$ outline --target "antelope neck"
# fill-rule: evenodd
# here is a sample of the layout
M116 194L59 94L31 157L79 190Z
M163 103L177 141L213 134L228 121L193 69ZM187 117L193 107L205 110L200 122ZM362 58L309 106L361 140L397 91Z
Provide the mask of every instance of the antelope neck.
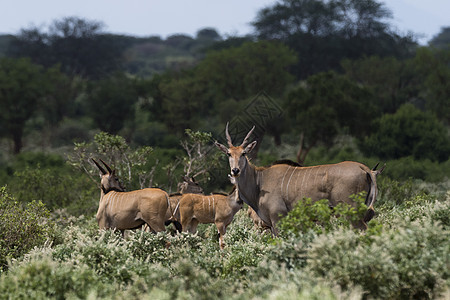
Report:
M258 213L259 189L259 177L258 171L255 167L250 164L248 160L245 166L241 171L241 175L236 178L237 188L239 194L239 198L241 199L250 206Z
M104 194L105 195L110 192L113 191L119 192L123 192L125 191L118 188L111 188L107 190L106 190L103 185L101 188Z

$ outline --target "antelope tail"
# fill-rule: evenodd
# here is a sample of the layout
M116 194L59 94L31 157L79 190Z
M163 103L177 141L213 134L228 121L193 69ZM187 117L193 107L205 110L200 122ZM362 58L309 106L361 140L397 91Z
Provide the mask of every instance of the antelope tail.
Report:
M386 165L386 163L380 170L376 170L377 166L378 168L379 163L377 163L377 164L371 171L367 172L367 178L370 184L369 190L365 203L368 207L368 209L363 219L364 223L367 223L374 217L375 213L373 206L376 200L378 189L377 190L376 176L381 173L385 169Z

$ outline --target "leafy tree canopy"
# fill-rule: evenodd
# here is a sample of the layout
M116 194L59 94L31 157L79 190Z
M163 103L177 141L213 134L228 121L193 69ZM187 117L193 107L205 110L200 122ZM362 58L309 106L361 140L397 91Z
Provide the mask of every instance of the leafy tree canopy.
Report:
M45 80L45 73L41 67L30 62L30 59L20 59L2 58L0 62L0 124L2 129L1 133L12 139L14 143L14 153L19 153L23 147L22 138L26 122L29 120L35 111L39 98L45 95L51 83Z
M125 120L133 120L134 116L134 105L137 101L139 96L134 79L127 78L124 74L118 73L114 75L91 83L89 95L87 101L87 114L90 115L98 127L103 131L113 134L117 133L123 128Z
M384 159L396 159L409 156L413 156L416 159L429 159L433 161L444 161L448 159L450 154L450 141L446 129L432 114L423 112L418 109L411 104L403 104L395 114L387 114L383 116L375 122L375 132L365 139L361 146L362 150L369 155L375 155Z
M429 45L436 48L445 49L450 49L450 26L446 26L441 28L440 32L436 35L430 40Z
M30 57L33 62L48 67L60 63L63 71L71 75L76 74L82 75L91 78L97 78L118 68L122 53L124 48L120 41L102 32L103 24L96 21L91 21L74 17L66 17L59 20L55 20L48 28L46 32L36 27L32 27L28 29L22 29L20 33L12 43L7 54L14 57Z
M260 10L253 24L257 36L261 39L278 39L283 41L298 53L299 61L296 73L301 79L323 70L338 69L340 60L344 58L355 58L365 55L391 55L403 57L410 54L410 47L414 44L411 37L402 37L392 31L388 22L392 15L383 3L373 0L362 1L356 0L331 0L327 1L313 0L282 0L271 6Z
M355 136L362 136L370 130L370 120L377 115L376 108L373 103L373 96L369 89L360 86L352 82L345 77L332 72L325 72L310 77L297 88L293 90L287 95L285 105L285 110L292 123L291 128L300 133L300 148L297 155L297 159L299 163L303 163L310 149L320 143L328 145L332 144L336 135L344 130L346 130Z

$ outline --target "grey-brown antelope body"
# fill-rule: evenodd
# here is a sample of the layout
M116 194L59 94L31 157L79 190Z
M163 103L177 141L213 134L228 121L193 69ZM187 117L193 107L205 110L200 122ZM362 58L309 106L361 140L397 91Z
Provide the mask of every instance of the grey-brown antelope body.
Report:
M147 224L153 232L165 231L164 223L169 201L168 194L163 190L155 188L149 188L127 192L125 192L118 179L115 173L106 163L102 162L106 166L107 171L94 160L93 160L101 172L101 194L98 211L96 216L100 229L117 229L123 232L128 229L135 229L140 227L144 224Z
M231 173L235 180L239 193L239 197L255 211L265 224L270 226L273 234L277 236L276 224L280 217L285 215L292 209L296 202L306 197L310 198L314 201L322 199L328 199L331 207L341 203L356 204L349 196L363 191L367 192L366 204L369 208L363 222L368 222L374 215L373 205L376 199L377 192L376 175L382 171L371 170L361 163L348 161L335 164L323 165L308 167L298 167L285 164L280 164L267 167L257 167L251 164L246 156L256 146L256 141L248 143L250 137L254 128L249 132L240 146L233 146L226 124L226 132L228 147L216 142L216 146L222 151L228 155Z
M180 219L183 230L189 232L196 233L198 224L213 223L215 224L219 233L219 244L221 249L223 249L225 245L223 240L227 226L232 222L234 215L243 207L243 203L239 198L236 188L229 195L219 194L206 195L196 194L184 194L179 203L179 207Z

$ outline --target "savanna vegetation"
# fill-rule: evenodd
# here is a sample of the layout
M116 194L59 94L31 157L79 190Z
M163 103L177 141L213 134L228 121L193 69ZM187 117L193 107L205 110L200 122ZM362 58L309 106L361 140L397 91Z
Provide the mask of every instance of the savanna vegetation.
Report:
M331 0L281 0L259 11L252 23L255 32L249 36L222 37L212 28L199 29L195 37L179 34L165 38L122 36L106 32L100 22L72 17L56 20L47 28L25 28L16 34L0 36L0 261L0 298L168 298L397 299L444 299L450 296L450 193L450 67L449 27L444 27L425 47L417 44L414 35L400 33L390 24L391 12L381 1ZM385 161L388 167L378 178L379 192L375 217L363 233L350 225L364 213L363 195L355 195L356 208L341 206L331 211L325 201L302 200L280 223L280 237L275 237L254 227L244 208L237 213L225 236L226 249L220 251L215 225L200 225L198 234L177 234L170 226L165 233L128 232L125 239L114 231L99 231L95 218L100 193L98 173L89 158L100 158L114 166L127 190L156 186L174 193L182 175L195 178L206 192L230 190L227 159L214 148L214 140L225 141L224 128L228 121L233 139L237 141L254 125L258 145L251 160L257 165L267 165L278 159L290 159L307 166L353 159L371 167Z

